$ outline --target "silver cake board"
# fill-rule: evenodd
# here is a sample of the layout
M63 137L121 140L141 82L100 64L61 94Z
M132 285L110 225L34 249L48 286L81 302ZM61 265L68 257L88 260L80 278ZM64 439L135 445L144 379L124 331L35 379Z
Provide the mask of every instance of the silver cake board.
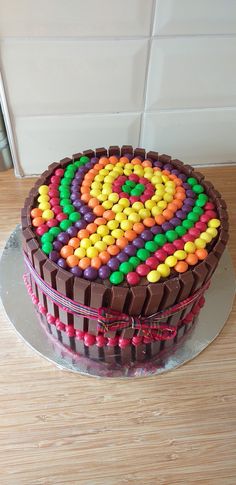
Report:
M98 377L120 378L129 377L141 377L160 374L174 369L193 359L209 345L217 337L224 326L230 313L233 303L235 291L235 277L231 258L228 251L226 250L212 279L210 287L206 293L206 302L199 315L197 323L176 346L167 351L150 361L137 363L129 365L109 364L99 361L92 360L83 356L79 356L67 349L59 342L54 339L41 323L25 287L23 280L24 267L21 243L21 229L19 224L8 239L0 261L0 293L7 316L18 334L29 346L41 356L53 363L60 369Z

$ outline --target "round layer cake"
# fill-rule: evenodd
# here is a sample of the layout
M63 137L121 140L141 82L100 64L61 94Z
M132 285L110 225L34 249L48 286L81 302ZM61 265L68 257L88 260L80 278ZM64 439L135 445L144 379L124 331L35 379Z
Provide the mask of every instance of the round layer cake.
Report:
M196 322L198 312L204 303L204 292L207 288L228 240L228 218L225 202L210 182L204 180L204 176L179 160L139 148L113 146L108 149L88 150L50 165L37 181L25 202L22 214L23 247L26 267L25 282L42 321L51 334L70 350L81 355L111 363L117 362L124 364L151 358L177 344Z

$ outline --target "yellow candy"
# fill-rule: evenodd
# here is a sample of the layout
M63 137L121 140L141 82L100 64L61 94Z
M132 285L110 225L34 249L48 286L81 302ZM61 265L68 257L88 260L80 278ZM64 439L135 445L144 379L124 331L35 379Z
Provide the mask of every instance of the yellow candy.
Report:
M97 248L93 247L89 247L86 252L87 257L91 258L91 259L98 256L99 252Z
M132 174L132 171L128 169L124 169L124 173L127 177L128 176Z
M145 203L145 208L149 209L150 211L153 207L157 206L156 205L155 201L151 200L147 200Z
M179 260L184 260L187 256L187 255L186 251L182 250L178 250L174 252L174 256Z
M144 173L152 173L153 175L153 168L151 167L144 167Z
M123 236L124 235L124 231L120 229L116 229L112 231L111 234L115 239L117 239Z
M40 195L47 195L49 191L49 187L47 185L43 185L39 187L38 192Z
M116 164L116 168L117 166L120 167L124 167L125 163L120 161Z
M170 268L174 267L177 263L178 261L176 257L172 255L173 256L168 256L165 261L165 264L169 266Z
M148 273L147 278L149 282L154 283L158 282L161 277L161 274L156 270L152 270L152 271Z
M113 206L113 204L111 200L107 200L103 202L102 205L106 210L108 210L112 208Z
M98 190L96 189L101 190L103 186L102 183L98 182L94 182L91 184L91 188L96 190Z
M221 223L220 220L215 218L216 219L211 219L208 223L208 227L213 228L217 228L219 227Z
M97 182L103 182L104 178L105 177L99 174L95 176L94 180Z
M115 239L114 237L110 235L107 235L102 238L102 239L107 245L108 246L115 244Z
M130 206L130 202L129 200L125 198L121 198L119 201L119 205L120 205L124 208L128 208Z
M193 242L189 241L190 242L186 242L184 246L184 250L188 253L195 253L196 249L196 245Z
M160 195L154 194L156 195L152 196L151 200L156 201L154 202L158 202L163 199L161 198L164 196Z
M105 183L111 183L112 184L114 180L114 178L111 174L107 176L106 176L104 180Z
M102 188L103 190L106 189L110 189L112 186L112 184L107 182L103 184Z
M54 212L52 210L48 209L46 210L44 210L42 214L43 219L47 221L53 219L54 217Z
M217 236L218 232L216 228L210 227L208 228L207 228L206 232L212 236L214 238Z
M152 214L154 217L161 214L162 213L162 209L156 206L154 207L153 207L152 211L151 209Z
M80 247L84 248L86 250L90 247L91 247L92 244L90 239L86 238L85 238L81 240L80 243Z
M106 168L108 171L112 171L114 167L113 164L108 164L107 163Z
M150 210L146 209L141 209L139 212L139 214L142 219L148 218L152 215L151 214Z
M125 169L133 170L134 166L132 165L134 164L128 163L125 164Z
M95 243L94 247L98 249L99 252L105 251L107 248L107 244L103 241L99 241Z
M200 234L200 238L204 240L205 241L207 242L205 243L210 243L212 239L212 237L209 233L205 232L203 232Z
M133 223L141 222L140 221L141 219L140 215L135 212L131 213L128 217L128 220L132 222Z
M124 213L120 212L122 213L117 213L115 216L115 220L119 222L120 222L127 219L127 215L123 212ZM114 229L117 227L112 228ZM118 225L117 226L118 228Z
M74 255L75 255L80 259L81 259L86 256L86 250L84 248L80 247L78 248L74 251Z
M139 212L144 206L142 202L134 202L132 206L133 209L137 212Z
M206 241L202 240L204 239L199 238L198 237L195 241L196 248L199 249L205 248L206 244Z
M165 193L163 198L165 199L163 200L169 203L173 201L173 196L169 193Z
M151 180L151 181L153 185L160 184L161 182L161 177L156 175L154 175Z
M133 223L129 220L125 220L121 221L120 225L121 229L125 231L128 230L132 229L133 225Z
M167 187L165 191L167 193L165 194L173 195L175 193L175 189Z
M43 202L39 204L38 208L42 210L42 211L46 211L46 210L51 208L51 206L49 202Z
M175 183L172 181L168 180L165 185L166 185L166 187L175 189Z
M165 183L169 182L169 180L168 176L164 175L162 175L162 181Z
M112 208L113 212L117 213L122 212L123 212L123 206L120 204L116 204L113 206L113 210Z
M164 200L160 201L157 203L157 205L158 207L164 210L167 206L167 202Z
M40 195L37 200L40 204L41 203L48 202L50 199L51 198L47 195Z
M119 221L117 220L111 220L107 222L107 226L111 231L114 230L119 227Z
M144 177L149 180L151 180L152 176L152 174L150 173L144 173Z
M97 233L101 235L102 237L109 234L109 229L107 225L100 225L99 227L98 225L97 232Z
M106 169L101 169L99 173L99 175L101 175L105 177L105 176L109 174L109 171Z
M92 189L90 192L90 193L92 196L93 197L99 198L98 197L101 193L102 192L98 189Z
M157 272L158 270L159 272L160 273L162 277L168 277L170 273L170 268L167 264L163 263L161 264L159 264L157 268Z
M101 240L101 236L99 234L95 233L91 235L90 235L89 239L91 240L92 244L96 244L95 243Z
M119 199L119 195L116 193L112 192L110 195L109 193L108 200L115 204L116 203L117 203Z
M113 170L113 171L119 175L123 174L123 170L122 167L115 166Z
M112 193L112 189L110 185L110 187L107 187L108 184L107 183L105 188L103 185L102 193L108 195L110 195Z
M105 194L101 193L103 194L98 194L96 197L94 194L94 198L95 197L101 202L103 202L107 200L108 198L108 194ZM93 195L92 192L91 195Z
M133 213L133 208L129 207L127 207L123 210L124 214L126 214L128 216Z

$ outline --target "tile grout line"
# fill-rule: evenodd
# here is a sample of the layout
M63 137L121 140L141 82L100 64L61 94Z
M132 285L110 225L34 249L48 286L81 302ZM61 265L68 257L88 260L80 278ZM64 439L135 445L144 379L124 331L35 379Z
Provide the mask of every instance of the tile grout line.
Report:
M142 145L143 137L143 132L144 114L146 109L148 82L150 68L150 64L151 52L153 35L155 19L156 15L157 4L157 0L153 0L152 9L152 20L150 28L150 35L148 43L148 48L146 65L145 76L144 86L143 99L143 106L140 118L140 125L139 136L138 145L140 146Z

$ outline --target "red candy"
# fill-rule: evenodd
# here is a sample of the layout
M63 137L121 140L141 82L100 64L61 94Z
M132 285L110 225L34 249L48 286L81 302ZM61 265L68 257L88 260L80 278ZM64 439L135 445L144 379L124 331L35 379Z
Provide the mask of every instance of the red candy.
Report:
M217 218L218 217L216 212L212 210L208 210L205 212L205 216L209 217L211 219Z
M138 274L139 275L142 277L146 276L149 272L150 271L150 267L146 264L141 264L137 266L136 271Z
M94 335L86 333L84 337L84 344L87 346L93 346L96 342L96 337Z
M52 207L57 206L60 204L60 198L56 197L54 197L50 199L50 203Z
M176 249L178 250L182 250L184 247L184 241L182 239L178 239L174 241L173 244L175 247L175 251Z
M190 229L189 230L189 234L195 237L196 238L198 238L200 236L201 232L201 231L194 227Z
M166 253L169 255L172 255L176 250L176 246L175 248L174 244L170 243L165 243L163 246L163 250L167 252Z
M166 253L163 249L159 249L154 253L156 258L158 258L158 260L162 262L166 260L164 259L166 259L168 255L167 252Z
M140 281L140 279L139 275L135 272L131 272L127 274L127 282L132 286L138 285Z
M54 206L53 209L53 211L55 214L56 215L60 214L62 210L62 207L58 205L59 206Z
M208 221L212 218L210 217L205 214L204 214L200 217L200 221L204 223L210 222Z
M210 202L207 202L204 207L204 208L206 211L209 210L214 210L215 208L214 204Z
M62 177L64 174L64 169L60 168L58 169L56 169L55 174L57 176Z
M189 234L186 234L182 236L182 241L183 239L184 243L189 242L194 242L195 238L195 237Z
M206 231L207 227L208 226L204 223L202 222L198 222L195 224L195 228L199 230L201 231L199 232L203 232Z
M151 270L152 268L152 270L157 268L157 267L160 262L161 261L157 259L157 258L153 256L154 257L150 257L146 260L146 264Z
M59 191L55 189L53 189L49 190L49 193L48 193L51 198L56 197L60 196L59 195Z
M60 177L59 176L55 176L55 175L51 177L51 183L54 184L58 185L60 182Z
M44 225L39 226L36 230L37 235L41 236L47 232L48 230L48 228L46 224L42 224Z
M56 219L60 222L63 220L67 219L67 215L61 212L62 213L57 214Z
M51 219L47 221L47 225L49 228L58 226L58 221L55 219Z

